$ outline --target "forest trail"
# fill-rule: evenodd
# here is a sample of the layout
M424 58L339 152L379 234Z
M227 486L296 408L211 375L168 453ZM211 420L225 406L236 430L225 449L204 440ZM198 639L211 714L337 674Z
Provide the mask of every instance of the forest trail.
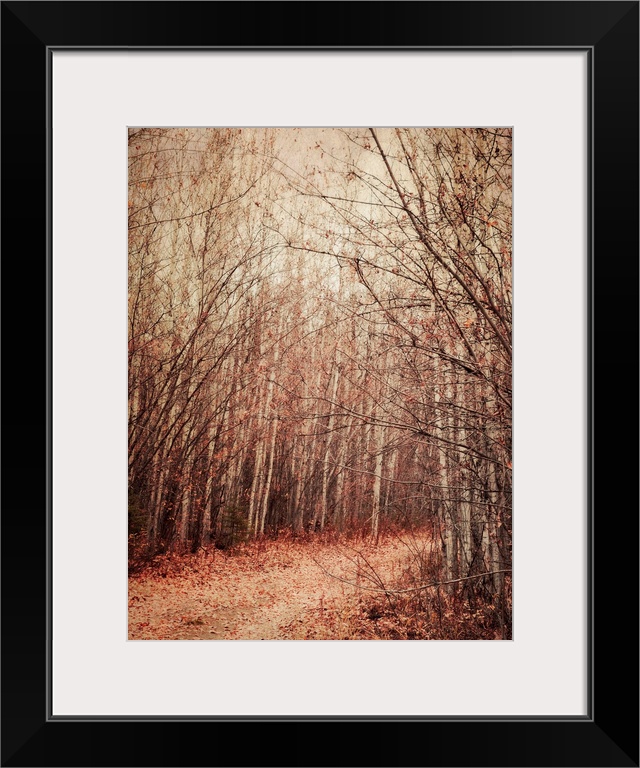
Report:
M129 639L219 640L348 639L360 595L373 595L360 587L375 587L378 577L388 586L398 583L416 547L430 546L429 540L405 536L382 538L377 546L367 542L333 544L291 540L255 543L235 552L213 551L204 555L164 559L153 569L131 576L129 580Z

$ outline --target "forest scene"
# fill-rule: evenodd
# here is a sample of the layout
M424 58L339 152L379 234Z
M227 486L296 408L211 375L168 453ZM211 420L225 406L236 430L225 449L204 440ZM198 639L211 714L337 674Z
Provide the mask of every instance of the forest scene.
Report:
M129 128L128 133L128 475L129 640L508 640L512 638L512 135L510 128Z

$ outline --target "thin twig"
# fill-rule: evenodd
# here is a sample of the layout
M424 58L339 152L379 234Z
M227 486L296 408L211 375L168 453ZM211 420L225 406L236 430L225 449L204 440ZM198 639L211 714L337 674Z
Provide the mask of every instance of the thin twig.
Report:
M477 574L470 576L439 582L422 585L416 587L398 590L376 588L363 586L331 573L322 566L318 561L313 559L325 574L341 582L360 589L380 593L397 595L419 591L434 587L440 587L446 585L483 577L484 576L496 575L502 573L511 573L511 569L505 569Z

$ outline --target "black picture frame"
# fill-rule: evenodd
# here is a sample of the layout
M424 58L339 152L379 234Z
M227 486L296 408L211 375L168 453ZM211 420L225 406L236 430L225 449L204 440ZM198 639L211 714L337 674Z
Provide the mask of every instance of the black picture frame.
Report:
M638 766L638 504L637 487L638 301L638 2L578 2L221 3L215 2L2 2L3 202L5 286L18 303L10 303L3 338L8 373L5 380L9 419L2 527L2 766L336 765L545 766ZM589 714L584 718L362 718L252 718L197 721L177 718L52 719L48 718L49 588L47 556L51 487L50 365L52 360L48 205L50 176L48 152L50 89L48 61L52 48L177 47L471 48L578 48L589 51L592 101L590 189L592 239L589 245L589 445L590 647Z

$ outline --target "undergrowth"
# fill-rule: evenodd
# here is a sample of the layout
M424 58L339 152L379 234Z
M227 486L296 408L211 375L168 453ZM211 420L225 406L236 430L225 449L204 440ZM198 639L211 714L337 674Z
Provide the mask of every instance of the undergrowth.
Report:
M304 639L385 640L478 640L511 639L512 594L510 573L484 574L467 573L459 582L449 583L442 577L443 566L440 548L434 539L415 532L394 533L405 549L400 577L393 580L384 579L361 550L354 548L341 552L355 566L350 582L359 588L357 598L339 609L325 612L321 623L313 622Z
M483 567L474 573L456 574L462 581L444 584L441 543L428 531L386 531L383 541L395 540L392 568L386 567L384 578L379 566L373 566L377 543L361 537L351 537L329 530L319 533L292 534L285 530L276 538L266 536L237 544L222 551L213 544L193 552L175 550L153 554L134 541L130 549L129 565L130 575L139 578L167 578L191 573L206 580L208 569L220 559L250 572L276 566L287 568L295 558L306 552L326 578L345 584L344 599L324 602L321 598L313 610L280 627L282 639L335 640L480 640L511 639L511 572L482 575ZM323 555L328 552L339 553L342 570L334 573L323 566Z

